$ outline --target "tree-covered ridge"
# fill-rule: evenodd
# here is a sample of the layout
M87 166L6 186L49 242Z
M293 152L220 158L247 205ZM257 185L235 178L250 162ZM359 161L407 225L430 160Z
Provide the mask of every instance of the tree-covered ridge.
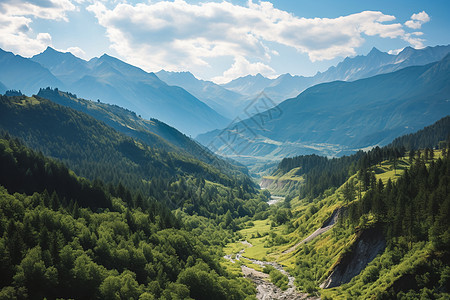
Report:
M0 299L53 299L60 298L85 299L243 299L255 292L248 282L228 274L218 263L218 256L195 236L187 231L179 228L184 226L166 207L153 201L134 209L135 201L126 202L124 198L116 197L121 193L130 194L123 187L110 185L107 191L101 182L95 183L76 177L61 164L34 152L12 138L0 139L1 174L0 179ZM26 194L12 193L18 189ZM98 202L105 196L107 203ZM6 177L5 173L11 173L12 177ZM87 194L92 199L84 199Z
M437 146L441 142L450 140L450 134L449 130L450 126L450 116L447 116L436 122L435 124L428 126L421 130L415 133L402 136L395 139L389 146L398 148L403 147L407 150L416 150L428 148L433 148Z
M108 125L116 130L141 141L150 146L164 149L168 151L173 151L191 154L195 158L218 167L224 173L236 176L241 175L239 171L248 171L244 168L238 168L217 157L208 150L174 128L156 119L145 120L135 114L136 113L118 106L96 101L98 102L77 98L77 96L68 92L63 92L57 89L46 88L40 90L37 96L50 100L58 104L69 107L87 114Z
M57 158L74 170L76 174L92 179L100 179L106 183L115 185L122 184L128 189L141 194L146 198L165 202L173 208L186 205L187 209L205 204L213 205L215 209L201 210L205 215L225 214L228 209L246 213L247 209L238 209L246 205L246 201L254 196L253 182L246 176L228 176L215 167L200 161L189 155L184 155L178 152L168 152L163 149L148 146L114 130L103 123L81 112L61 106L40 97L10 97L0 96L0 128L24 140L27 145L47 155ZM207 202L217 193L217 187L224 190L224 198L214 196L215 204ZM217 183L219 185L207 184L209 182Z

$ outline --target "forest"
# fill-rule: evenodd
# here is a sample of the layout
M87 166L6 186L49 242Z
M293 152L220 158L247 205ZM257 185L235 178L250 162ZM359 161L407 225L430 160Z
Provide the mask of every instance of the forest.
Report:
M139 205L139 198L122 186L106 188L104 184L77 177L63 165L29 149L15 139L5 136L0 141L0 157L2 166L0 180L0 253L1 299L48 299L65 298L88 299L242 299L254 293L254 288L244 279L231 276L219 265L215 248L206 246L184 226L182 221L160 202L146 201ZM131 194L131 199L122 198L120 194ZM28 182L25 186L16 183Z

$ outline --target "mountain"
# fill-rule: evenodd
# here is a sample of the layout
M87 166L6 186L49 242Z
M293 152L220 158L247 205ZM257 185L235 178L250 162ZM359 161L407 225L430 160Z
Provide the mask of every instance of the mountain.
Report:
M210 81L200 80L196 78L191 72L170 72L162 70L155 74L167 84L179 86L183 88L222 115L228 118L233 119L241 112L244 105L248 103L248 97L242 95L236 92L232 91Z
M350 81L392 72L411 66L425 65L443 59L450 51L450 45L444 46L427 47L423 49L416 49L409 47L404 48L401 52L396 55L392 55L382 52L375 48L372 49L367 56L358 56L351 58L346 58L335 67L331 67L325 73L319 73L314 76L318 82L323 82L339 80Z
M286 99L290 98L295 97L307 88L315 84L315 77L293 76L288 73L280 76L273 80L268 86L264 88L264 93L273 100L277 104Z
M53 87L63 88L64 84L47 69L38 63L31 60L0 49L0 66L2 71L0 73L0 82L1 82L10 89L19 90L26 94L30 95L35 93L42 87L50 86Z
M184 196L179 193L173 195L167 194L174 187L177 180L190 180L197 179L196 183L191 183L184 192L191 193L202 180L207 180L219 184L225 188L231 189L236 185L244 185L247 191L252 191L253 185L247 176L235 170L229 172L224 168L230 164L215 166L202 162L183 151L170 151L149 145L139 140L133 139L115 130L103 123L84 113L59 105L40 97L28 97L24 96L12 97L1 96L0 103L0 129L24 140L27 146L40 151L45 155L59 159L72 169L79 175L92 180L99 179L108 184L121 184L128 188L145 196L163 200L178 195L173 201L178 204L183 203ZM154 137L161 144L166 142L162 138ZM199 201L197 205L203 202Z
M94 101L77 98L76 95L66 92L46 88L40 90L37 96L50 100L60 105L68 107L87 114L102 122L116 130L126 135L139 140L154 148L162 149L168 151L181 153L185 155L188 153L195 158L220 168L221 172L228 174L235 174L241 171L246 173L248 171L240 166L235 166L216 157L211 151L188 137L174 128L156 119L146 120L136 115L136 113L118 106Z
M423 66L405 68L399 71L350 82L339 81L317 85L306 90L297 97L285 101L274 108L222 130L218 130L198 136L198 140L205 145L211 145L220 152L244 160L248 156L265 160L302 154L342 155L357 149L390 143L394 138L422 128L447 115L450 110L450 54L439 62Z
M32 57L31 60L37 62L49 70L52 74L56 76L63 82L67 84L71 84L76 81L82 78L83 75L88 73L89 71L88 63L86 61L79 58L68 52L65 53L57 51L51 47L47 47L45 51Z
M272 81L271 79L264 77L259 73L256 75L249 75L242 77L237 78L225 84L222 84L222 86L228 89L241 94L249 96L253 96L258 94L264 90L264 88L268 86Z
M444 46L427 47L423 49L414 49L410 47L406 47L397 55L393 55L386 53L374 48L365 56L347 57L336 66L333 66L323 73L319 72L314 76L308 77L286 74L281 75L277 78L272 80L261 76L247 76L236 79L229 83L222 86L241 93L255 96L262 91L277 104L289 98L295 97L307 88L320 83L329 82L338 80L347 81L352 81L381 74L390 73L411 66L425 65L440 60L450 52L450 45ZM252 89L255 85L257 88Z
M34 56L31 60L39 63L50 70L54 71L56 76L64 82L67 89L85 98L92 99L98 99L105 102L122 106L137 112L145 118L156 118L175 127L186 134L193 135L213 129L222 127L228 124L229 120L217 113L211 108L180 87L170 86L159 79L155 74L146 72L141 69L105 54L98 58L94 58L89 61L82 60L69 53L62 53L48 47L43 53ZM41 89L49 85L41 85Z

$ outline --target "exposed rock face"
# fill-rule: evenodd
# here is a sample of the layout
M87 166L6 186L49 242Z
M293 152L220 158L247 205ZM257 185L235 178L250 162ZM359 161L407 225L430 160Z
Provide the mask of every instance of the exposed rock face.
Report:
M321 286L323 288L333 288L349 282L353 277L357 275L380 253L386 248L386 242L380 228L376 227L360 232L355 242L350 248L350 250L342 255L339 261L335 266L331 274Z

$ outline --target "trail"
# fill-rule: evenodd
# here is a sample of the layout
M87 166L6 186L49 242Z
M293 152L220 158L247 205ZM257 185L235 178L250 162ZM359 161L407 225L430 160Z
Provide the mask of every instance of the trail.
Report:
M289 288L284 291L270 282L269 275L242 264L241 269L244 277L249 278L256 286L257 291L256 298L260 300L281 299L285 300L304 299L321 299L317 297L311 297L307 294L298 292L294 284L295 278L288 273L280 264L273 262L266 262L248 258L243 256L245 248L235 255L235 259L233 261L231 254L224 257L234 263L234 262L243 258L263 267L268 265L272 266L288 277L289 283L288 282ZM242 241L243 244L252 247L252 245L246 241Z
M283 254L287 254L292 252L296 250L299 246L312 240L316 237L326 232L332 228L335 224L336 223L339 216L340 208L334 210L333 213L327 222L320 228L315 231L310 235L303 240L296 244L290 248L282 252Z

